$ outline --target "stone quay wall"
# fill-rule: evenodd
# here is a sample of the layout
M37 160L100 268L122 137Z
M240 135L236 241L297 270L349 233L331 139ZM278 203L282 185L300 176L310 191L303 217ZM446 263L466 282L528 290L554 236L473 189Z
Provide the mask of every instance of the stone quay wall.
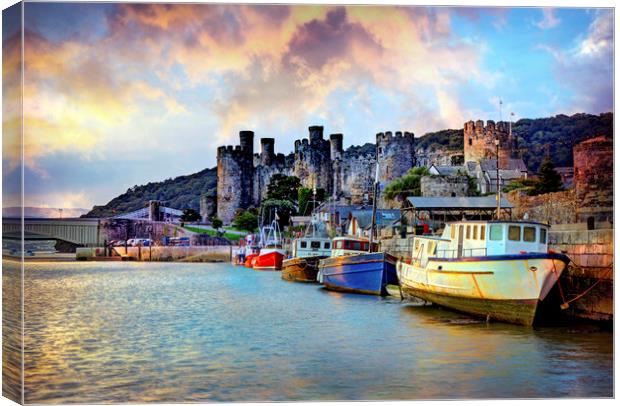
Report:
M572 261L567 270L562 274L560 281L565 299L569 301L575 299L566 311L569 316L592 320L606 321L613 320L613 259L614 255L613 236L613 229L598 230L551 231L549 235L550 248L557 251L566 253Z
M576 214L577 205L574 190L570 190L534 196L529 196L524 192L516 190L503 195L514 207L512 211L513 218L520 219L527 213L528 220L552 224L570 224L575 223L577 219Z

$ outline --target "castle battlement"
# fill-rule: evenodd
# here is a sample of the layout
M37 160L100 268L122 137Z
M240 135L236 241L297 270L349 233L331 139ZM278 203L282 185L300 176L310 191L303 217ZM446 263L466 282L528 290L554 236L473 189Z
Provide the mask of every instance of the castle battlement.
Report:
M380 182L389 182L407 172L415 164L413 132L404 131L377 133L377 150L369 153L348 152L343 149L343 133L333 133L325 140L323 126L309 126L308 137L295 140L293 153L286 155L282 153L275 154L275 138L260 138L260 152L254 153L254 131L241 131L239 135L240 143L236 146L222 146L217 148L218 175L217 194L217 215L228 224L232 219L236 210L258 205L264 196L271 177L276 174L292 175L298 177L304 187L324 188L328 194L334 196L350 196L353 202L361 202L364 195L371 191L374 180L374 166L379 158L380 163Z
M515 148L516 150L515 140L511 138L509 131L509 123L502 121L496 122L492 120L487 120L486 125L483 120L471 121L464 123L464 162L478 162L482 159L497 158L497 147L494 140L499 140L499 160L505 162L513 157Z

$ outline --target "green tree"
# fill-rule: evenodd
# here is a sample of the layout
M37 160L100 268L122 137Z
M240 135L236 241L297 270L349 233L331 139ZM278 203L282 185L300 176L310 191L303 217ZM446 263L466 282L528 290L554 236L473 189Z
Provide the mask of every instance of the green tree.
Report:
M262 207L263 215L263 223L268 224L272 222L275 217L276 211L277 209L278 221L281 229L285 226L289 225L291 216L296 214L297 210L294 204L287 200L269 199L263 201Z
M299 214L305 216L310 215L313 209L313 190L309 188L300 187L298 190L298 209ZM324 201L326 194L324 188L317 188L316 193L316 205L317 205Z
M222 227L223 226L223 222L219 217L215 216L211 218L211 223L213 228L218 229Z
M190 208L183 209L183 213L181 217L181 220L185 222L185 221L190 222L199 221L201 218L200 214L195 210Z
M237 229L252 232L258 227L258 217L254 214L248 211L244 211L237 214L233 220L233 224Z
M555 169L552 161L547 158L541 165L538 174L538 179L533 189L531 194L536 195L560 191L563 190L563 183L560 174Z
M430 175L427 167L417 167L409 170L405 175L400 178L396 179L386 186L384 193L385 198L389 200L397 199L403 201L409 196L421 196L420 183L422 176Z
M266 198L276 200L286 200L296 205L298 198L298 190L301 184L300 179L294 176L288 176L280 174L274 174L270 179L270 181L267 187L267 191Z

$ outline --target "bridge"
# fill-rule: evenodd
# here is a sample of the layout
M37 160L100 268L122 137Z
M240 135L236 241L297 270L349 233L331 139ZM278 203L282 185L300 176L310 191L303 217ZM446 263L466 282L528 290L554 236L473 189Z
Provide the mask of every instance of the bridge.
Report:
M74 244L88 246L101 246L104 239L101 230L100 219L91 218L58 219L40 218L24 218L24 232L66 241ZM3 218L2 220L3 234L21 232L22 223L20 218Z

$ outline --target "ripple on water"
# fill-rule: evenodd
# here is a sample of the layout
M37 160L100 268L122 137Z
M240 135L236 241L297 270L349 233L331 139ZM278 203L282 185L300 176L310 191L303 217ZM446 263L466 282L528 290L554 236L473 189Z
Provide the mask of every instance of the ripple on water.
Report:
M26 280L26 402L57 403L310 400L413 399L500 397L612 396L612 334L608 332L588 332L588 338L556 328L535 330L500 324L491 324L433 307L408 304L397 299L333 293L314 285L281 282L279 273L257 272L224 264L119 263L29 264Z

